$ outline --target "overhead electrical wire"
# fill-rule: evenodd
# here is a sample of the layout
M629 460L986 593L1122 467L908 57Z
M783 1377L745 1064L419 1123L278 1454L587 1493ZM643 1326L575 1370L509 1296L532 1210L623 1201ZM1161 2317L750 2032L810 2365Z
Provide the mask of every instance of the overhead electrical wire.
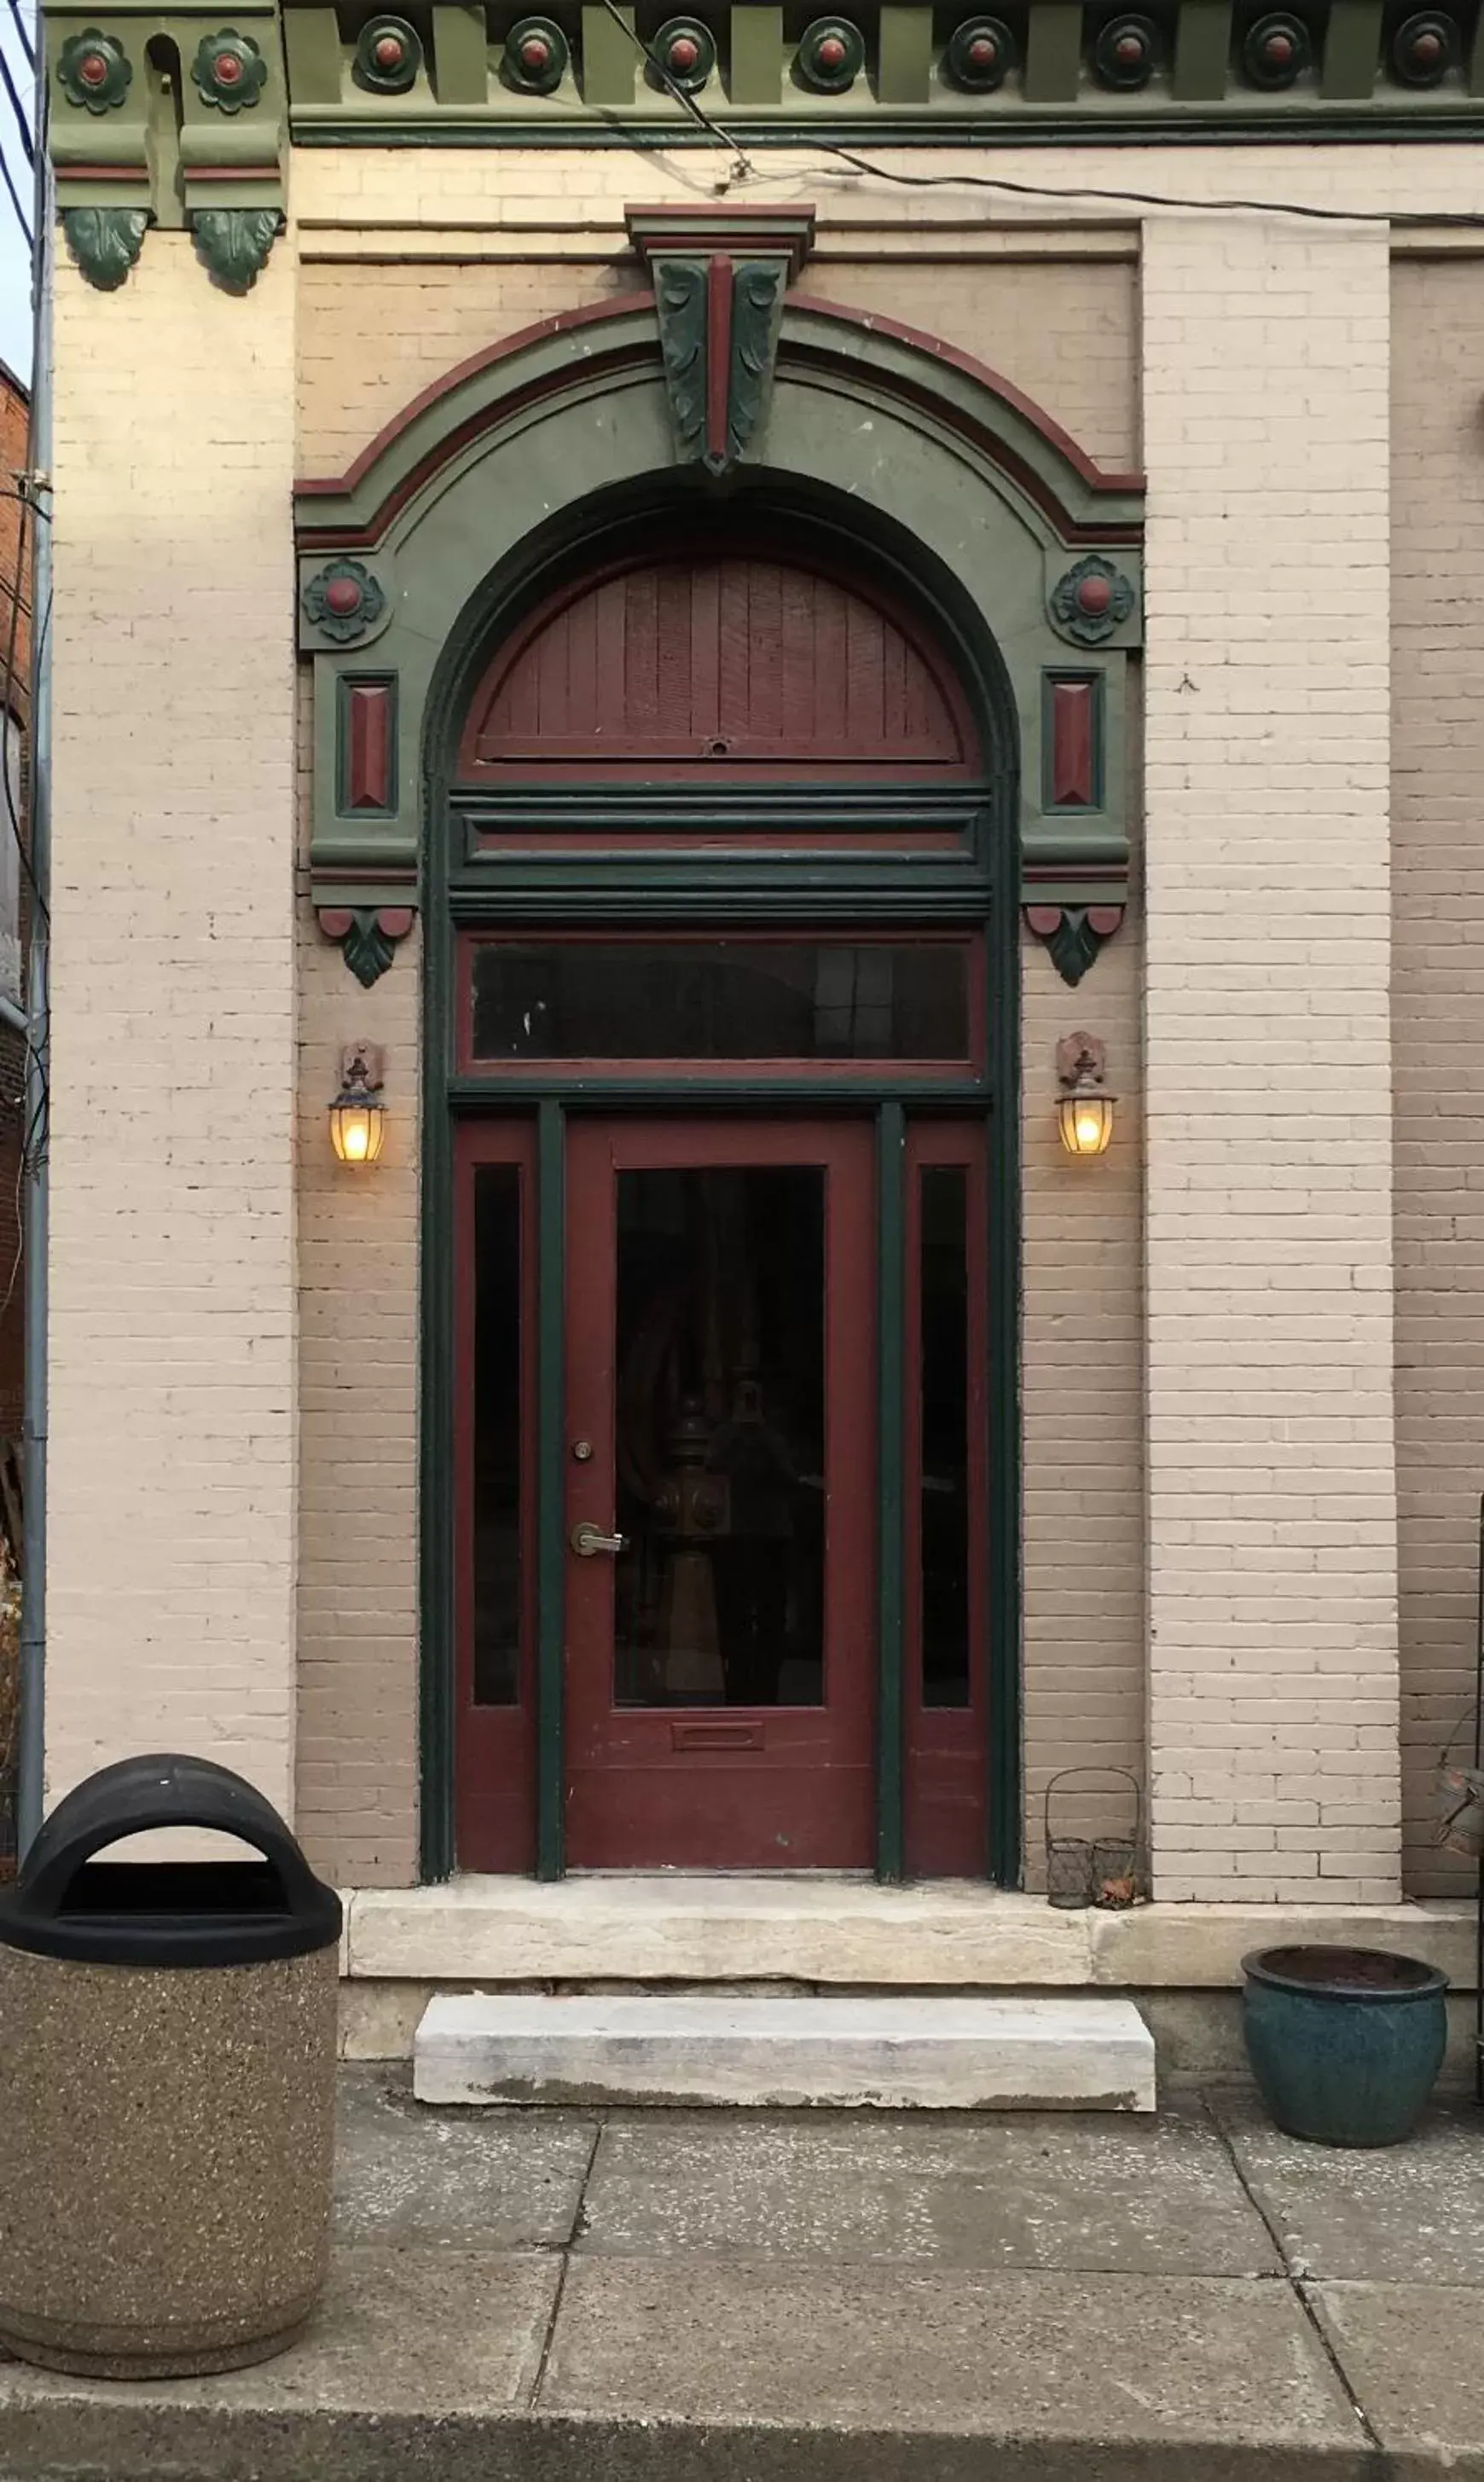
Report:
M35 145L28 116L24 107L4 49L0 46L0 72L11 103L28 168L35 169Z
M27 27L20 0L9 0L11 14L28 65L34 73L37 66L37 55L35 45Z
M738 178L756 178L755 169L738 143L728 135L702 108L692 93L676 80L645 41L614 0L603 0L603 5L645 62L661 81L667 91L689 114L706 135L733 157L738 167Z
M1173 213L1281 215L1315 222L1350 224L1374 222L1393 225L1473 229L1484 227L1484 212L1335 207L1294 200L1235 198L1198 198L1092 185L1038 184L1002 175L969 172L917 173L899 171L825 141L811 139L803 143L807 152L841 164L857 176L914 189L977 190L1065 204L1082 201L1165 210ZM768 174L755 164L738 142L666 70L614 0L602 4L676 100L683 106L707 138L734 159L738 182L795 178L791 173ZM638 152L663 152L669 141L626 133ZM796 141L768 137L767 145L795 145Z

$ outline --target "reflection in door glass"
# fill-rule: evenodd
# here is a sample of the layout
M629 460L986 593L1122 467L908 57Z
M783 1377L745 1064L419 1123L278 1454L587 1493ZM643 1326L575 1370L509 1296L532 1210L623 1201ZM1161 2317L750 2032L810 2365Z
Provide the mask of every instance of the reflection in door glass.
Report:
M618 1185L617 1383L617 1524L630 1545L616 1564L615 1696L618 1705L813 1705L822 1703L825 1535L825 1173L821 1167L756 1167L623 1172Z
M967 1313L967 1175L963 1166L925 1166L920 1174L921 1426L921 1571L922 1700L928 1707L963 1707L969 1703L968 1628Z
M474 1703L484 1705L514 1704L518 1695L521 1587L520 1565L520 1174L516 1164L482 1165L475 1174L475 1326L473 1528L474 1593Z

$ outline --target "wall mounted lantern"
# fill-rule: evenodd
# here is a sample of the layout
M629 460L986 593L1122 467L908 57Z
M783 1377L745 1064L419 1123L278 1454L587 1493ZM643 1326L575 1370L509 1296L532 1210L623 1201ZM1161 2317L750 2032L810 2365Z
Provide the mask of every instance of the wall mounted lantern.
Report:
M373 1165L382 1153L384 1133L384 1053L379 1046L353 1043L342 1052L340 1090L329 1109L331 1138L337 1159L346 1165Z
M1113 1131L1116 1096L1105 1089L1105 1046L1099 1038L1079 1031L1059 1042L1056 1056L1057 1076L1062 1091L1057 1107L1059 1130L1064 1148L1074 1156L1100 1155L1107 1149Z

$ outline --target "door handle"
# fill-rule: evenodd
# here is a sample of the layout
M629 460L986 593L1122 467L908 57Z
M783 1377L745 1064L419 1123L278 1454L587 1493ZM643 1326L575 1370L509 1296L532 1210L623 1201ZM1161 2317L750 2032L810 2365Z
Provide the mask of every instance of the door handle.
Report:
M616 1556L627 1548L627 1538L622 1534L605 1532L600 1526L590 1520L582 1520L573 1525L570 1536L571 1549L581 1558L591 1558L600 1553Z

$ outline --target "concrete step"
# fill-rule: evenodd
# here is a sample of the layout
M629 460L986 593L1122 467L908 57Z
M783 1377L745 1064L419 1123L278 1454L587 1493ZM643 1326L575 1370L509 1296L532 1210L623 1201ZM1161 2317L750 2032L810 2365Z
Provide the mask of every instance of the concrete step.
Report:
M1152 2036L1131 2002L1116 1997L964 1998L877 1996L569 1995L475 1994L435 1995L421 2020L414 2045L414 2094L425 2103L669 2104L969 2109L1063 2108L1153 2112L1155 2106L1155 2058Z

